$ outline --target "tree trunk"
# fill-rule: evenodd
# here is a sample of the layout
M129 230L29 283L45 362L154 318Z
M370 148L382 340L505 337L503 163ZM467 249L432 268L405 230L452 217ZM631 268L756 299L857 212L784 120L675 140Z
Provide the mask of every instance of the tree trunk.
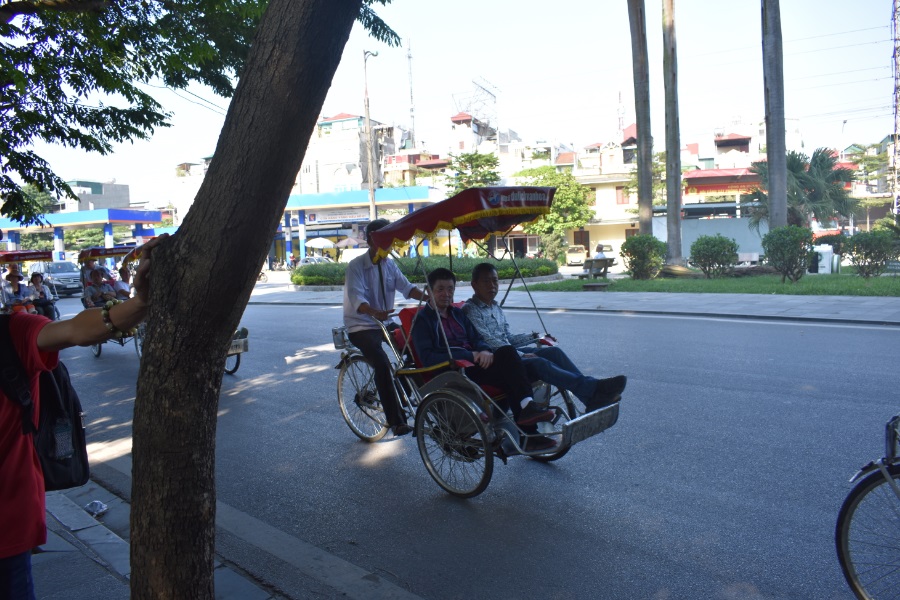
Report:
M241 317L285 206L328 89L362 0L271 0L262 19L228 113L210 166L194 203L178 232L156 250L152 272L151 305L134 410L131 534L131 594L134 599L213 599L214 530L216 501L214 467L217 406L227 347Z
M766 138L766 149L768 168L768 197L769 211L768 220L770 229L787 226L787 178L784 97L783 54L779 0L762 0L763 65L764 71Z
M682 191L680 149L680 132L678 102L676 38L674 20L674 0L663 0L664 83L665 89L666 156L667 206L667 264L684 265L682 246Z
M627 0L631 33L637 138L638 193L639 225L641 234L652 234L652 140L650 118L649 73L646 28L644 6L644 0Z

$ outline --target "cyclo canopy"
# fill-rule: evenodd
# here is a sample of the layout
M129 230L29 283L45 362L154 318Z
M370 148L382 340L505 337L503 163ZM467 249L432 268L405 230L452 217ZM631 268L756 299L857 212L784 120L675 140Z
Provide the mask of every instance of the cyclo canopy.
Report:
M387 256L394 245L403 245L416 236L428 238L433 237L441 230L458 229L464 242L483 239L492 234L506 233L518 224L531 222L550 211L555 189L550 187L520 187L487 187L467 189L452 197L408 214L395 222L376 231L371 234L372 243L377 249L375 262Z

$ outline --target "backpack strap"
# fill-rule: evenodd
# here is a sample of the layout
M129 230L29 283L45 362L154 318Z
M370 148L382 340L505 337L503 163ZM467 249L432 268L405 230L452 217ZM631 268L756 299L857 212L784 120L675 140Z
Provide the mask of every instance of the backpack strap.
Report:
M9 327L10 315L0 315L0 388L10 400L20 405L22 409L23 425L23 433L28 434L36 432L33 421L34 413L34 404L29 383L23 366L11 338Z

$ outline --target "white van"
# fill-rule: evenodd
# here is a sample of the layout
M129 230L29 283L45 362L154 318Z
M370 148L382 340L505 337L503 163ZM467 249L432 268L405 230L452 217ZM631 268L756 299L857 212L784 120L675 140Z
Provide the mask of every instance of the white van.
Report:
M566 251L566 265L582 265L587 257L587 251L583 245L570 245Z
M368 252L368 248L347 248L342 250L340 257L339 262L344 263L348 263L355 258L364 254Z

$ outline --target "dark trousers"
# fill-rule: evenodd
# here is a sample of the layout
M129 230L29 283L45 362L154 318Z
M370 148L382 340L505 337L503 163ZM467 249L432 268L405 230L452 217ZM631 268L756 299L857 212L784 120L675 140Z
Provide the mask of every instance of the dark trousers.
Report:
M383 348L384 336L381 330L371 329L348 333L348 337L351 343L358 348L374 370L374 379L377 391L389 426L393 426L405 422L401 414L400 408L392 380L392 371L391 362Z
M12 600L35 600L31 564L31 551L0 559L0 598Z
M501 389L506 395L509 407L517 419L521 409L521 400L532 395L532 388L528 380L527 374L517 351L511 346L504 346L494 351L494 360L490 367L485 369L477 365L465 369L466 375L473 381L479 384L487 384Z

